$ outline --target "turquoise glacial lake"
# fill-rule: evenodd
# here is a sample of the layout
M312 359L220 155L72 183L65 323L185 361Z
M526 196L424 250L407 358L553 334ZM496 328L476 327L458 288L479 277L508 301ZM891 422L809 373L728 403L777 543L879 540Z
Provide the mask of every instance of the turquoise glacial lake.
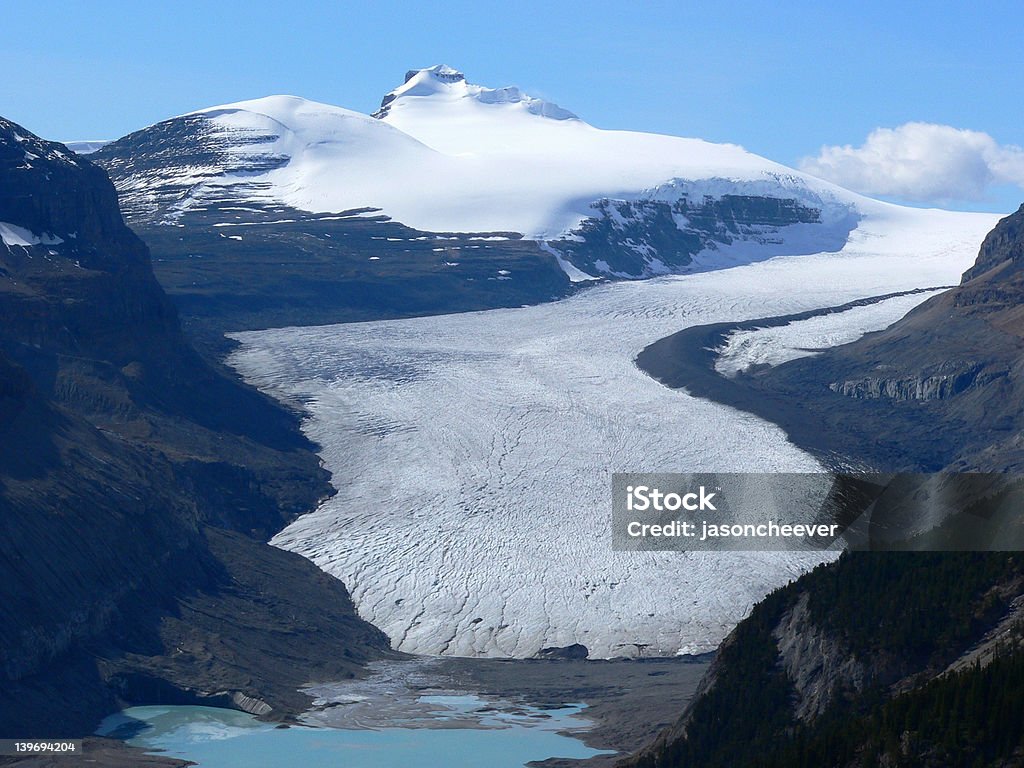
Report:
M427 715L402 722L402 727L344 728L297 726L281 727L233 710L194 706L148 706L129 708L104 720L96 734L118 738L148 751L189 760L204 768L410 768L522 768L527 762L555 757L586 758L602 753L565 733L585 729L588 724L577 716L583 708L577 704L548 710L523 705L514 708L496 707L474 695L421 696L420 701L430 709Z

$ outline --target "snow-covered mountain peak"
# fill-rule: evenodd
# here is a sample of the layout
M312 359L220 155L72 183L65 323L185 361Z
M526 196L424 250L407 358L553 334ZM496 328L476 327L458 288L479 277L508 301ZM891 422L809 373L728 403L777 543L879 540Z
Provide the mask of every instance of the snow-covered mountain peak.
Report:
M465 74L460 71L445 64L439 64L427 68L410 70L406 73L404 84L409 85L410 81L417 80L420 86L433 83L452 83L465 82Z
M285 94L215 106L174 118L119 140L96 155L120 175L119 190L132 213L157 210L169 221L211 199L282 203L304 211L330 212L372 207L412 228L437 232L518 232L530 239L558 240L579 229L588 220L603 220L613 230L593 237L611 237L650 267L618 265L606 254L594 258L597 272L625 276L670 268L678 259L670 257L664 268L655 264L654 249L628 221L647 232L654 225L652 217L674 233L691 215L733 218L733 213L705 210L709 200L737 194L795 201L809 211L783 215L787 221L810 217L846 238L851 203L861 208L860 198L731 145L645 133L599 129L577 118L550 118L560 108L524 95L517 89L488 89L468 83L462 73L444 65L415 71L392 95L381 118ZM760 210L755 218L778 219L774 213Z
M406 111L442 110L451 117L461 116L465 111L479 105L500 106L506 111L522 112L555 120L569 120L578 119L575 114L551 102L525 94L518 87L510 86L495 89L469 83L462 72L444 64L407 72L404 84L386 94L374 117L393 120Z

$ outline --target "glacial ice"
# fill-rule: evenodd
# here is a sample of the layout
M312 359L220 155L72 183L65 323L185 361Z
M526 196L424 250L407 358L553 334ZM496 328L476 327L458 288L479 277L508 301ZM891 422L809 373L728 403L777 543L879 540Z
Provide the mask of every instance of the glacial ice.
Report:
M956 283L996 216L892 208L862 223L841 252L787 257L716 272L594 286L567 300L538 306L407 320L242 332L230 363L261 389L307 410L306 431L318 444L339 493L274 537L273 544L303 554L347 584L362 616L384 629L400 650L432 654L528 657L544 647L583 643L594 657L710 651L764 594L828 556L820 553L715 553L613 552L610 547L610 474L614 471L817 471L820 466L773 425L747 414L662 386L635 367L634 357L644 346L685 326L793 313L902 290ZM858 313L831 317L835 338L844 338L843 323L854 322L858 333L889 315L866 322ZM793 326L783 342L792 348L821 340L811 326Z

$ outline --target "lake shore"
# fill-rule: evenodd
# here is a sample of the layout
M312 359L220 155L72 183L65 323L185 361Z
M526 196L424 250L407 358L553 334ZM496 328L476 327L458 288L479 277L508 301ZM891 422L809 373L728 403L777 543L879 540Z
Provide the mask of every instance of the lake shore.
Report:
M584 704L580 728L564 732L592 748L616 753L581 760L554 758L535 764L547 768L606 768L650 742L690 702L711 660L711 654L694 657L601 660L560 659L540 660L426 657L380 662L371 666L369 678L340 682L329 686L337 696L359 702L360 708L323 702L303 712L292 712L289 720L329 726L330 719L345 728L377 728L410 723L434 710L418 702L419 697L441 692L477 695L496 710L516 710L520 708L555 709L568 704ZM175 758L149 754L114 738L87 737L81 754L0 759L0 766L15 768L73 768L100 765L111 768L183 768L191 763ZM417 720L417 728L485 727L465 718L438 717ZM323 691L319 688L304 691L308 696ZM338 720L341 710L349 710Z
M579 726L563 732L592 748L616 753L583 760L551 759L541 763L549 768L574 766L605 767L650 742L690 701L711 660L711 654L692 657L599 660L567 659L535 660L444 657L423 657L402 661L387 661L370 664L370 675L362 680L313 686L305 692L316 697L313 708L302 716L302 722L339 728L382 728L396 726L422 728L472 728L489 727L481 722L495 712L521 714L528 710L534 713L583 703ZM440 694L479 697L484 706L454 716L422 698Z
M593 723L593 728L574 734L588 746L604 750L613 750L618 754L598 756L585 761L551 759L540 764L548 768L572 767L602 768L645 746L665 727L671 724L692 698L712 658L712 653L696 657L600 660L535 660L443 659L440 668L484 696L515 697L539 706L569 702L583 702L588 706L580 715Z

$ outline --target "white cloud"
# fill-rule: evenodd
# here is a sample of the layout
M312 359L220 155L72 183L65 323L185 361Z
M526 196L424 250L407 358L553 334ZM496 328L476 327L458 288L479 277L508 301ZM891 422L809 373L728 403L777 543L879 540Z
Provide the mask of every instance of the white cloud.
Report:
M943 202L983 199L990 186L1013 184L1024 187L1024 149L1011 145L1001 145L987 133L922 122L910 122L895 128L878 128L870 133L862 146L824 146L817 157L805 157L799 162L802 170L862 193L894 197L917 202Z

